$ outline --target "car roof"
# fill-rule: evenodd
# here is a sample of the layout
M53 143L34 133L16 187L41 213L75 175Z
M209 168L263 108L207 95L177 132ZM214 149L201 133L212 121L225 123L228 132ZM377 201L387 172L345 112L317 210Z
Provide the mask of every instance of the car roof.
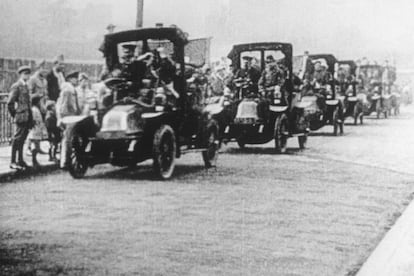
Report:
M261 50L280 50L284 52L292 52L292 44L288 43L278 42L260 42L258 43L252 43L238 44L233 46L232 49L228 55L228 59L233 59L242 52L246 51Z
M352 60L342 60L338 61L338 64L345 64L350 66L351 72L352 74L356 74L355 73L357 66L356 62Z
M175 27L164 27L160 28L142 28L129 30L105 35L105 43L112 44L117 44L130 41L136 41L148 39L157 39L161 40L163 39L167 39L174 43L174 44L183 46L187 44L188 42L186 34L180 29Z

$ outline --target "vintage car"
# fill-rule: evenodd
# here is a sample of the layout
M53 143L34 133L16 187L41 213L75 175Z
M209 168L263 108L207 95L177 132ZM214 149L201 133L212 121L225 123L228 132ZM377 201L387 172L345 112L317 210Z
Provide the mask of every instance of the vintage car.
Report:
M340 99L343 104L344 111L343 112L345 120L348 117L352 117L356 126L358 121L363 125L363 105L366 100L366 95L362 93L357 93L357 88L356 73L357 65L354 61L350 60L341 60L343 61L338 61L337 65L336 80L337 98Z
M284 71L284 77L283 84L271 86L261 90L248 78L235 78L230 105L234 107L233 121L225 128L224 139L227 142L236 140L240 148L244 148L246 144L262 144L267 143L274 139L275 143L275 148L278 153L282 153L286 152L287 141L289 137L297 137L301 149L305 148L308 135L308 125L304 117L302 104L294 104L295 94L293 90L292 67L292 45L288 43L268 42L261 43L241 44L234 46L228 56L231 60L235 70L241 70L241 62L244 57L254 58L255 62L253 66L262 71L265 69L265 57L272 56L280 69Z
M344 124L344 119L342 103L337 97L335 86L335 82L333 77L335 72L335 64L337 63L337 59L332 54L321 54L317 55L313 55L295 56L295 75L299 77L304 83L301 89L301 94L300 103L309 103L309 106L305 108L305 115L310 124L310 130L315 131L327 125L333 125L333 135L343 134ZM326 80L321 84L315 81L317 72L314 66L318 62L325 65L327 68L325 74Z
M359 66L358 71L358 78L362 87L364 92L367 96L367 102L364 106L364 115L366 116L370 115L375 112L378 119L382 113L386 119L389 114L391 107L391 95L384 90L383 81L383 77L384 67L380 65L374 64L368 64Z
M71 159L69 171L74 178L80 178L84 176L88 168L97 164L108 163L118 166L134 166L138 163L149 159L153 159L153 169L161 179L167 179L172 176L177 158L187 152L201 152L206 167L215 166L218 155L218 125L211 115L203 111L203 107L198 107L191 103L191 90L189 96L185 76L185 46L187 42L186 36L178 27L163 27L159 28L146 28L124 31L106 35L102 49L106 60L106 66L110 72L120 67L121 63L120 51L123 44L127 43L136 45L135 54L137 56L156 51L161 46L167 51L177 69L170 88L159 79L148 81L145 76L138 76L145 85L132 85L131 82L121 77L108 78L105 82L111 92L106 101L107 105L101 118L68 118L72 123L74 130ZM173 95L171 87L175 90L178 95Z

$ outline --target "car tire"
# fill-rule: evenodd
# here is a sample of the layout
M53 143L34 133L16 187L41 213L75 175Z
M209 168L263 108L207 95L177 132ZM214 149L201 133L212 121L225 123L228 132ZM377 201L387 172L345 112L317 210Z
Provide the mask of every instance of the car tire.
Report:
M298 141L300 150L301 149L305 149L306 147L308 137L306 133L305 135L302 136L298 136Z
M332 116L333 130L333 135L336 136L338 135L338 131L339 125L338 121L339 113L338 115L339 111L339 109L337 106L333 112Z
M82 158L82 154L87 145L88 141L83 138L78 134L75 133L72 138L72 145L70 154L70 158L68 166L68 170L71 176L75 179L80 179L84 177L87 171L88 167L88 165L86 161Z
M284 134L287 130L287 118L285 114L283 114L277 118L275 123L274 134L275 146L276 152L281 154L286 153L287 145L287 141L288 137Z
M220 147L218 132L219 131L218 124L215 120L212 120L207 127L207 130L204 135L205 146L207 150L202 152L202 155L205 166L207 168L215 167L217 163L219 147Z
M174 130L168 125L162 125L155 133L153 140L153 168L155 172L161 179L165 180L170 178L174 172L176 155L176 140Z

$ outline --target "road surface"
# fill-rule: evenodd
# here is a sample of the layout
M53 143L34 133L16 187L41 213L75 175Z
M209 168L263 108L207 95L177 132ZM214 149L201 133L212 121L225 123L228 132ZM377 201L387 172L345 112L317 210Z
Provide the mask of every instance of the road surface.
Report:
M154 180L149 162L139 166L136 170L116 168L106 165L89 170L86 179L75 181L65 172L60 171L27 179L20 179L0 185L0 275L13 275L24 273L31 275L316 275L353 275L392 225L412 198L414 189L414 107L403 109L400 116L385 120L367 118L363 126L346 125L344 137L330 137L331 127L325 127L309 138L308 149L299 152L296 140L290 140L288 154L276 155L273 150L273 143L239 150L234 143L224 147L216 169L204 170L200 154L189 154L180 159L173 179L165 182Z

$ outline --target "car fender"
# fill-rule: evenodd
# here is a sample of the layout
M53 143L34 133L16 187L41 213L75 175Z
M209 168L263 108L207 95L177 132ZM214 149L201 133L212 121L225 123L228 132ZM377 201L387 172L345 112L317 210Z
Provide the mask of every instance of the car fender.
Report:
M208 105L204 108L204 112L206 112L210 114L210 115L214 115L218 114L222 112L224 108L223 108L222 104L218 103L214 104L210 104Z
M276 106L270 105L269 108L269 110L276 113L280 113L285 112L288 108L288 106Z
M340 101L335 99L333 100L326 100L326 104L330 106L334 106L338 104L339 102Z
M304 101L299 102L295 103L295 106L296 108L305 109L311 106L312 104L312 102Z
M95 136L99 128L95 123L94 118L91 116L67 116L63 118L60 121L63 126L73 126L74 129L79 132L83 135L89 137Z
M161 117L164 113L165 114L164 112L146 112L148 113L143 113L141 116L141 118L145 119L149 119Z

